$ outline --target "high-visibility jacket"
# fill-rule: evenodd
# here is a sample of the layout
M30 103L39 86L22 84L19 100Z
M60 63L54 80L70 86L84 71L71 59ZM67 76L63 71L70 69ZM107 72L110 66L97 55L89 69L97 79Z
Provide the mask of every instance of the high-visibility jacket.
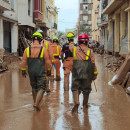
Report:
M52 46L53 54L54 58L59 58L60 55L61 57L61 47L59 46L55 43L53 43Z

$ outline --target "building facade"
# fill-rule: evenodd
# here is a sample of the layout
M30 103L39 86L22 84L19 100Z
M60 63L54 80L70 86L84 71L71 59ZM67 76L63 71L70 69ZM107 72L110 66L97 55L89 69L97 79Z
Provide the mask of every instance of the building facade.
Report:
M103 0L103 10L102 14L104 15L108 15L108 34L105 34L105 36L108 35L108 39L106 43L105 41L105 49L108 51L113 53L113 54L118 56L119 54L122 55L126 55L129 51L130 53L130 0L119 0L121 1L113 0Z
M24 50L29 44L28 45L28 40L31 40L31 36L34 31L41 28L46 36L48 35L52 38L57 35L57 24L58 14L57 9L54 5L54 0L0 0L0 34L1 32L0 39L0 48L4 48L5 49L5 53L10 53L17 52L17 50L21 52L20 55L22 55L22 53Z
M84 30L92 30L92 12L93 0L79 0L79 30L80 34L82 32L84 32Z
M99 14L99 1L98 0L94 0L93 2L92 13L92 40L94 41L98 41L99 42L100 41L99 34L99 29L97 23L98 18Z

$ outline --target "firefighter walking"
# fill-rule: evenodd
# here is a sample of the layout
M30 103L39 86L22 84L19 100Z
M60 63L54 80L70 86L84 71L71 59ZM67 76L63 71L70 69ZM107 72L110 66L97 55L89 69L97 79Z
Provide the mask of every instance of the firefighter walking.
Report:
M79 46L75 47L70 47L70 49L73 54L74 59L73 63L72 78L72 87L71 89L73 93L74 105L73 110L72 108L72 113L78 113L79 99L79 95L82 91L83 95L83 106L84 108L88 108L88 103L89 95L91 91L91 85L92 81L96 79L98 73L97 70L95 63L94 52L87 47L89 40L88 35L84 33L80 35L78 40L79 42Z
M52 49L51 42L44 39L43 40L42 39L41 44L45 49L46 47L47 52L48 52L50 64L52 65L56 64L54 62L53 50ZM46 92L49 93L50 92L49 85L49 76L46 76ZM43 31L39 29L39 30L36 31L40 33L41 33L43 37L44 38L44 36ZM45 71L47 71L47 66L45 66Z
M34 109L38 111L39 109L40 111L40 103L42 99L44 93L46 89L46 81L45 64L46 64L48 71L47 70L47 75L50 75L50 70L49 72L51 65L49 59L48 54L45 48L40 45L41 41L43 40L43 36L39 33L38 32L34 33L32 37L33 39L33 44L32 42L31 47L26 48L23 55L22 64L21 66L22 74L25 78L27 74L26 71L26 64L28 67L28 72L30 80L30 81L32 88L32 92L34 103Z
M61 77L60 76L60 70L61 64L60 60L61 54L61 48L62 47L58 46L59 42L59 39L55 37L56 38L53 38L52 48L53 52L53 54L55 62L56 76L56 81L60 81ZM51 75L54 76L54 68L52 68L52 70Z
M62 50L62 59L63 63L64 75L64 89L65 91L69 91L69 77L72 70L73 62L73 54L70 50L69 48L70 46L74 46L74 41L73 43L74 39L74 34L72 33L68 33L67 35L68 43L64 44Z

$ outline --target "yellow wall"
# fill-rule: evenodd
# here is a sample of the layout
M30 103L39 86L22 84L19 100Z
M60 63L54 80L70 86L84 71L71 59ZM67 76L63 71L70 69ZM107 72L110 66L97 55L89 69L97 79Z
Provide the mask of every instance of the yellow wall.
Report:
M97 24L97 19L99 15L98 13L95 13L95 11L98 12L99 11L97 7L98 7L99 3L99 1L98 0L94 0L93 2L92 15L92 40L98 41L99 39L99 32Z

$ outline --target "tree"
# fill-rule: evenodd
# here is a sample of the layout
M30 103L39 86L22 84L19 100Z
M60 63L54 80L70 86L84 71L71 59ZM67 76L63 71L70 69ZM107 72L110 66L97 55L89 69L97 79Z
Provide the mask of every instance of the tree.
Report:
M91 35L91 29L90 28L86 28L86 26L84 25L80 25L80 28L79 33L85 33L89 35Z
M63 34L64 36L64 32L60 31L58 31L58 38L60 38Z

